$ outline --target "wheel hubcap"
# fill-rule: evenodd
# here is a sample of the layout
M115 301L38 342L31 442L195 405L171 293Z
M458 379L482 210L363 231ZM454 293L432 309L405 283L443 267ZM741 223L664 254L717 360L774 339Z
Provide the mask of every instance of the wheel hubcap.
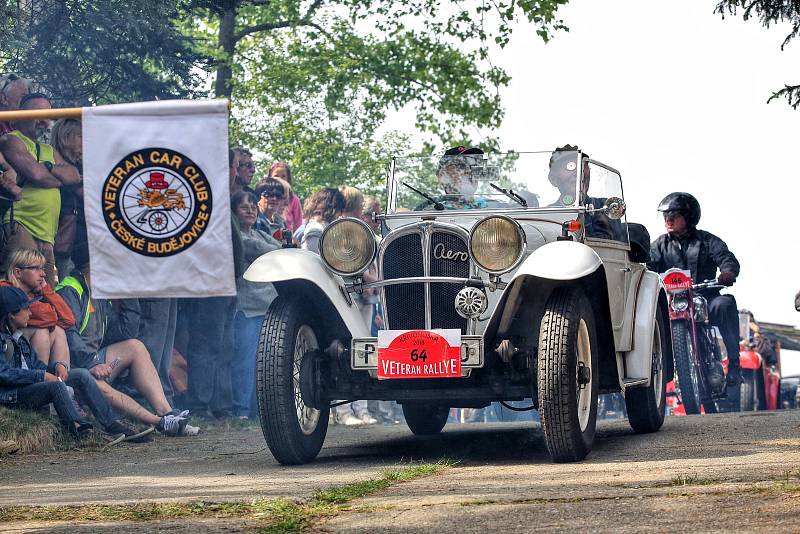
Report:
M584 320L581 319L578 330L577 343L577 355L576 378L578 419L581 431L585 431L588 425L591 409L591 399L592 395L591 376L592 371L591 364L591 345L587 326Z
M293 359L293 372L292 376L293 388L297 418L301 431L307 435L311 434L316 429L320 416L319 410L306 406L302 398L300 382L301 366L302 361L306 353L318 349L318 345L316 337L312 329L306 325L302 325L298 331L295 343Z

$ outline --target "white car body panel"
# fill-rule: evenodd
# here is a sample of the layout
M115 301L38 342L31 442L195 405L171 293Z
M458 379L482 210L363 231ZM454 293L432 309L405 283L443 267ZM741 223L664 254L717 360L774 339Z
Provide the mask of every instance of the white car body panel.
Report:
M652 359L653 327L655 321L661 282L658 274L647 270L642 276L637 293L635 318L634 323L633 350L623 353L625 365L626 379L647 379L648 387L652 376ZM662 332L662 335L670 335L669 332Z
M276 282L296 280L304 280L316 286L325 294L335 307L341 318L353 337L366 337L370 335L370 329L359 305L351 298L345 298L346 292L342 278L330 272L317 254L308 251L296 249L281 249L267 253L253 262L244 274L246 280L254 282Z
M594 272L603 265L599 255L589 247L581 243L566 240L547 243L534 250L523 262L515 273L510 283L522 276L528 275L546 279L563 281L579 279Z

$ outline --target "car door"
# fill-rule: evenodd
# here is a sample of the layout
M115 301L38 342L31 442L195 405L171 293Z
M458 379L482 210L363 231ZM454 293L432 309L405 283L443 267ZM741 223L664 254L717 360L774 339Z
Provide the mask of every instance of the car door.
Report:
M634 278L633 274L641 276L641 270L637 264L635 273L629 258L630 245L625 217L618 220L610 219L604 212L586 212L584 219L584 240L602 259L606 277L610 313L617 351L630 350L630 337L623 334L626 318L631 285ZM590 209L601 209L609 197L623 198L621 177L617 171L601 163L590 160L583 170L585 176L582 182L584 191L583 204Z

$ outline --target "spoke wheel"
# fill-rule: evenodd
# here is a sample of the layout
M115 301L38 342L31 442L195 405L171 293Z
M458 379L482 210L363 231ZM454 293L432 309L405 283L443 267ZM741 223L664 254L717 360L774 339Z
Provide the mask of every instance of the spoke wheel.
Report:
M546 304L540 327L537 370L537 390L539 411L546 445L554 461L563 462L582 460L590 451L594 440L596 423L598 388L597 345L593 311L587 297L578 288L559 288L553 292Z
M314 459L321 449L327 432L329 410L318 410L305 404L301 392L301 375L304 359L320 347L315 328L316 318L310 315L307 306L299 299L289 299L279 296L273 303L265 316L259 341L257 365L257 382L259 415L263 434L268 446L276 460L285 465L306 463ZM311 366L307 366L305 372L313 372Z
M672 322L672 333L675 364L676 382L676 389L687 414L700 414L701 400L699 377L695 361L693 346L691 340L691 335L687 325L682 321Z

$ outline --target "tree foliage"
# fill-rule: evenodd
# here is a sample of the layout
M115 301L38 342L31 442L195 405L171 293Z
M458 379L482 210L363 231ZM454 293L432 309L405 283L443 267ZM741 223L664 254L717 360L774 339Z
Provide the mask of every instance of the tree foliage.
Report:
M568 0L439 1L435 0L386 0L379 2L364 0L197 0L191 5L197 18L188 31L217 60L215 94L232 98L234 106L233 138L273 157L292 161L301 193L321 186L346 182L374 189L382 179L387 155L425 146L470 142L496 146L495 141L480 131L498 126L504 117L499 90L511 80L506 72L491 62L490 52L508 44L514 24L527 20L544 41L564 26L556 17L556 9ZM379 138L380 127L393 109L412 116L421 137L413 140L395 135Z
M796 0L723 0L717 4L715 11L724 17L729 14L735 16L741 11L744 20L755 18L766 28L779 23L788 23L791 28L790 32L786 35L781 45L781 51L795 38L800 34L800 1ZM773 93L768 100L768 102L778 98L785 98L794 110L800 106L800 85L785 85L784 88Z
M0 45L0 66L5 70L17 72L34 80L61 105L77 105L196 96L198 83L197 68L203 66L205 59L195 51L194 44L177 30L176 21L185 14L177 2L158 0L34 0L26 2L0 0L4 25Z

